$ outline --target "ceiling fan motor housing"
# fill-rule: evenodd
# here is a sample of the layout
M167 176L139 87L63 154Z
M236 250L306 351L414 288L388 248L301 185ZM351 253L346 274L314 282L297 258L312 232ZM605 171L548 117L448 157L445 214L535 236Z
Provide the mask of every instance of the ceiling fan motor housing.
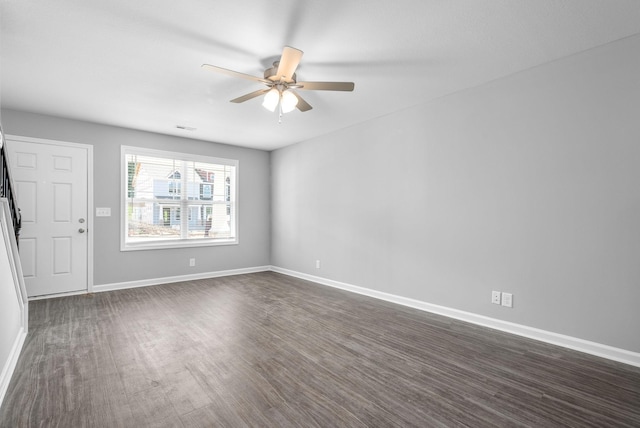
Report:
M273 66L265 70L264 74L264 78L276 82L282 80L288 83L296 83L296 75L294 72L290 79L283 79L283 76L278 76L277 73L279 66L280 61L273 62Z

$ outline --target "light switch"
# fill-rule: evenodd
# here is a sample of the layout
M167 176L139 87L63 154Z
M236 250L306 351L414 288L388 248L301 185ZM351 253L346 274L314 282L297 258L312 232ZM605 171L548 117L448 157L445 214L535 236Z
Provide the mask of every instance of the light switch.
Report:
M102 207L104 208L96 208L96 217L107 217L111 216L111 209L107 207Z

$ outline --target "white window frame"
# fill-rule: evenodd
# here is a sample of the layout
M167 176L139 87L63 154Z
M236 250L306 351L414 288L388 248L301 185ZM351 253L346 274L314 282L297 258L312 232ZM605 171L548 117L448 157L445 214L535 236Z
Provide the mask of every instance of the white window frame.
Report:
M121 251L151 250L160 249L228 245L235 245L239 243L238 201L239 175L239 161L237 160L175 152L121 145L121 202L120 213L121 217L120 246ZM128 170L126 155L148 156L183 161L191 161L231 166L235 167L235 173L232 177L234 184L232 188L234 192L232 200L233 207L230 220L235 229L235 238L217 238L177 239L166 240L156 239L145 242L127 242L128 220L128 185L127 178ZM187 219L190 212L188 195L185 191L186 198L176 201L182 208L181 216Z

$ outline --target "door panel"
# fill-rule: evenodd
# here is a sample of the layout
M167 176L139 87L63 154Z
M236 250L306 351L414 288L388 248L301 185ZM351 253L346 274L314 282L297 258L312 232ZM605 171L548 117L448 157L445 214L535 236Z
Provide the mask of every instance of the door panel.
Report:
M57 223L68 223L72 222L72 186L68 183L52 183L53 197L53 221Z
M20 203L21 219L23 227L27 224L36 222L37 202L37 182L23 181L16 181L14 176L14 182L16 186L16 194L20 196Z
M56 275L71 274L72 272L71 268L72 262L71 260L72 256L71 248L72 244L70 237L57 237L53 239L53 274Z
M32 278L36 276L36 267L37 259L36 255L37 241L35 238L25 238L21 236L20 241L19 254L22 266L24 280L26 281L27 278Z
M23 266L26 286L29 297L88 290L88 241L86 232L88 209L88 149L80 147L9 139L7 143L12 176L16 186L17 201L22 215L22 228L20 236L20 255Z

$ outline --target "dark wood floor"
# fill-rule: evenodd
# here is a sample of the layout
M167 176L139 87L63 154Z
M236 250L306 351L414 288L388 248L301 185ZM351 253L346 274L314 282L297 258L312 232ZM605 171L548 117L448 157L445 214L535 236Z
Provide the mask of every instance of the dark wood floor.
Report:
M319 285L268 272L31 302L30 331L0 413L0 427L210 427L214 426L307 427L461 426L606 427L640 426L640 369Z

